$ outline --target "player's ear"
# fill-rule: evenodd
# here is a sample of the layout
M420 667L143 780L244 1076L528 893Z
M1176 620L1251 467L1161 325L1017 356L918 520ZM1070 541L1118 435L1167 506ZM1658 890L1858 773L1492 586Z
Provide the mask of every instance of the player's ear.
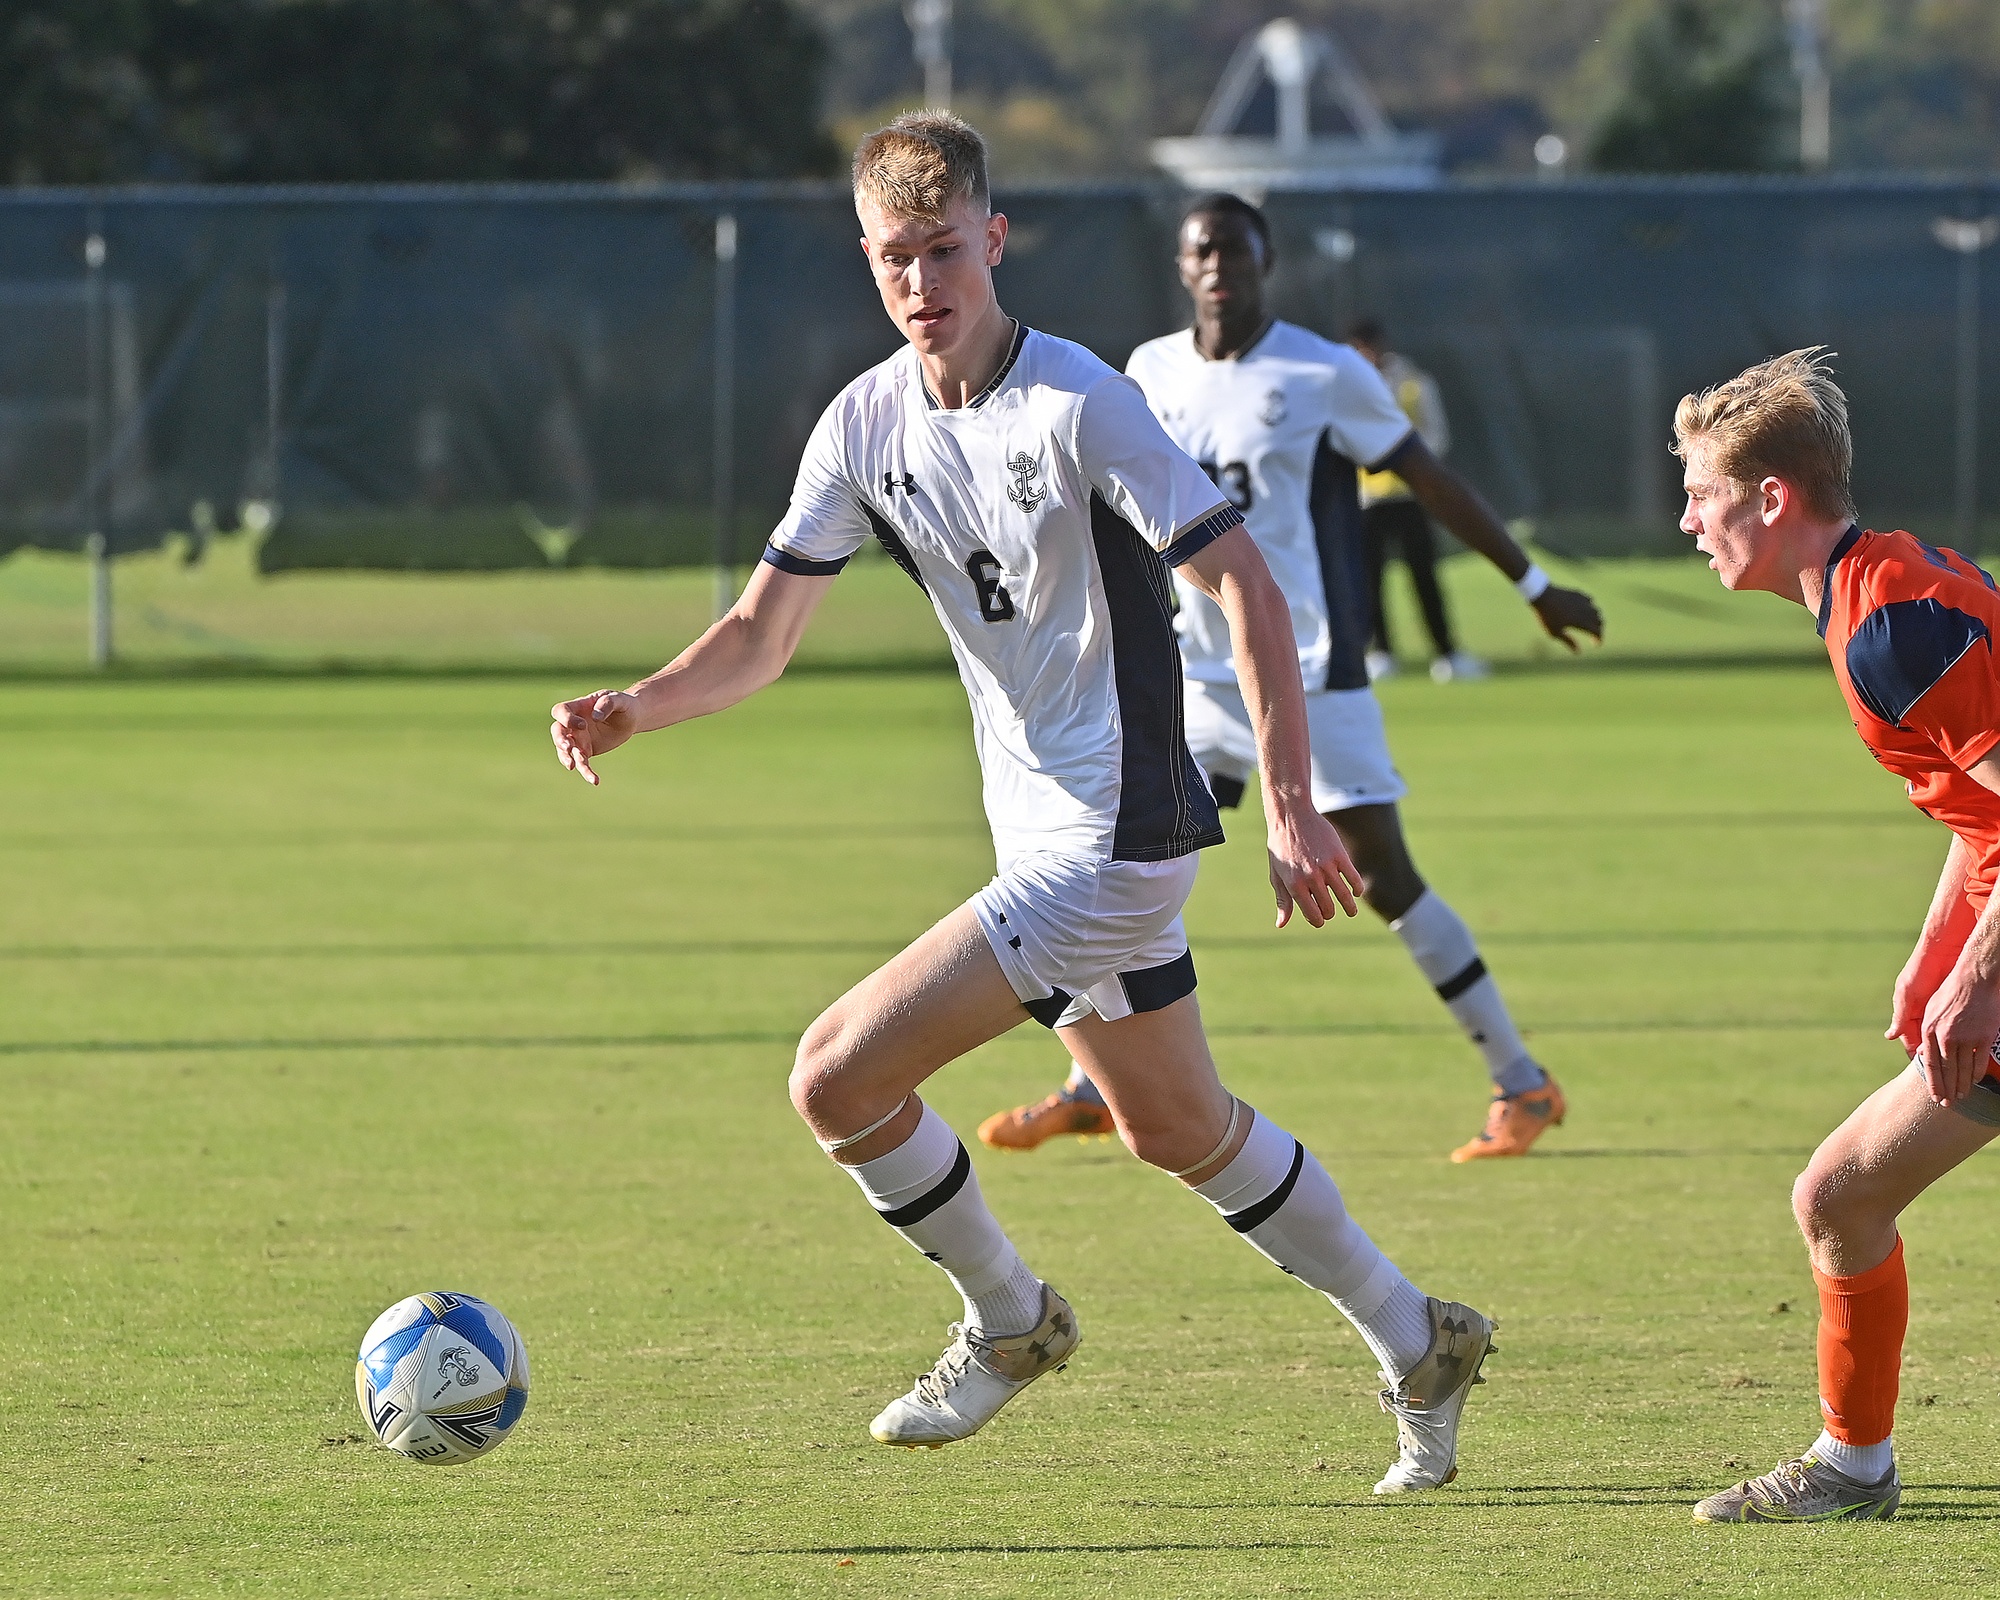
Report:
M1777 476L1766 476L1758 485L1760 519L1765 526L1772 526L1783 517L1792 499L1791 487Z
M1008 233L1008 219L1004 214L994 213L989 216L986 227L986 237L987 241L986 262L988 266L997 266L1003 258L1005 241Z

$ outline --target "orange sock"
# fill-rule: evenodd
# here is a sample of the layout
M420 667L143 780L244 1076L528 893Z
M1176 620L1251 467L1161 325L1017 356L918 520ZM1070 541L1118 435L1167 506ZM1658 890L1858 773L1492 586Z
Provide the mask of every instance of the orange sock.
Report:
M1909 1295L1902 1240L1898 1239L1890 1255L1876 1267L1850 1277L1831 1277L1814 1270L1821 1308L1817 1344L1820 1401L1827 1431L1841 1442L1862 1447L1880 1443L1891 1435L1899 1386L1901 1353L1908 1322Z

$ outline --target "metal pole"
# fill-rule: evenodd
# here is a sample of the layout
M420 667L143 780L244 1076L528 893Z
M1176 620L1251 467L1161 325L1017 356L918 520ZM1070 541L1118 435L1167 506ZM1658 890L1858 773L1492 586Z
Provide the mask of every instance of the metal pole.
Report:
M1785 13L1791 40L1792 62L1801 86L1800 165L1808 171L1823 171L1830 163L1831 129L1831 98L1830 77L1826 64L1827 26L1826 0L1785 0Z
M925 98L928 108L948 110L953 91L952 30L953 0L906 0L905 15L913 35L913 55L924 70Z
M2000 216L1977 218L1939 218L1933 222L1933 234L1939 243L1959 256L1957 304L1956 443L1954 517L1954 542L1964 554L1978 553L1978 437L1980 311L1979 292L1979 262L1982 252L2000 238Z
M727 613L736 598L734 565L735 467L734 427L736 360L735 307L737 236L737 219L732 212L717 216L714 235L715 271L713 327L714 333L712 501L713 521L713 615L718 620Z
M280 456L287 300L286 284L274 278L266 290L266 443L268 464L264 488L274 521L282 500Z
M86 270L85 321L86 403L85 478L82 508L86 551L90 564L90 665L105 669L113 657L111 565L106 535L103 527L101 489L103 408L101 392L104 366L103 269L108 254L99 214L92 210L84 250Z
M1957 424L1955 494L1955 537L1958 549L1969 554L1977 551L1977 481L1978 345L1979 341L1978 254L1975 250L1960 253L1957 316Z

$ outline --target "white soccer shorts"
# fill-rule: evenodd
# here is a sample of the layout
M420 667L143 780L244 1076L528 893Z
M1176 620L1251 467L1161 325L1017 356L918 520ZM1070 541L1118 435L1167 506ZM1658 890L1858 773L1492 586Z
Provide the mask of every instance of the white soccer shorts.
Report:
M1307 692L1306 705L1311 751L1311 784L1314 807L1324 813L1395 802L1407 794L1407 785L1391 760L1380 703L1370 689ZM1186 743L1203 772L1246 785L1258 766L1255 738L1245 702L1236 685L1189 679L1185 686Z
M1012 988L1036 1020L1051 1028L1073 1024L1093 1012L1108 1021L1163 1008L1195 989L1195 974L1180 914L1196 878L1198 857L1192 854L1157 862L1093 861L1053 854L1029 854L1011 862L969 902Z

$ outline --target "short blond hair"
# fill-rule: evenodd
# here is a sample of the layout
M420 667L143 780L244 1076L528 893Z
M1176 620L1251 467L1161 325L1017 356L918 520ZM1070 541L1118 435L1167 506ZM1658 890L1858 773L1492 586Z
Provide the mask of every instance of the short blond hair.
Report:
M893 216L939 222L955 200L969 197L978 208L990 208L986 145L980 134L966 121L942 110L901 114L888 126L866 135L856 148L853 165L853 187L856 203L872 202Z
M1715 469L1743 491L1770 475L1795 486L1810 511L1827 520L1850 519L1856 514L1851 493L1852 443L1845 396L1832 377L1831 350L1817 345L1774 357L1715 387L1680 399L1674 418L1674 453L1684 459L1695 444L1711 444Z

